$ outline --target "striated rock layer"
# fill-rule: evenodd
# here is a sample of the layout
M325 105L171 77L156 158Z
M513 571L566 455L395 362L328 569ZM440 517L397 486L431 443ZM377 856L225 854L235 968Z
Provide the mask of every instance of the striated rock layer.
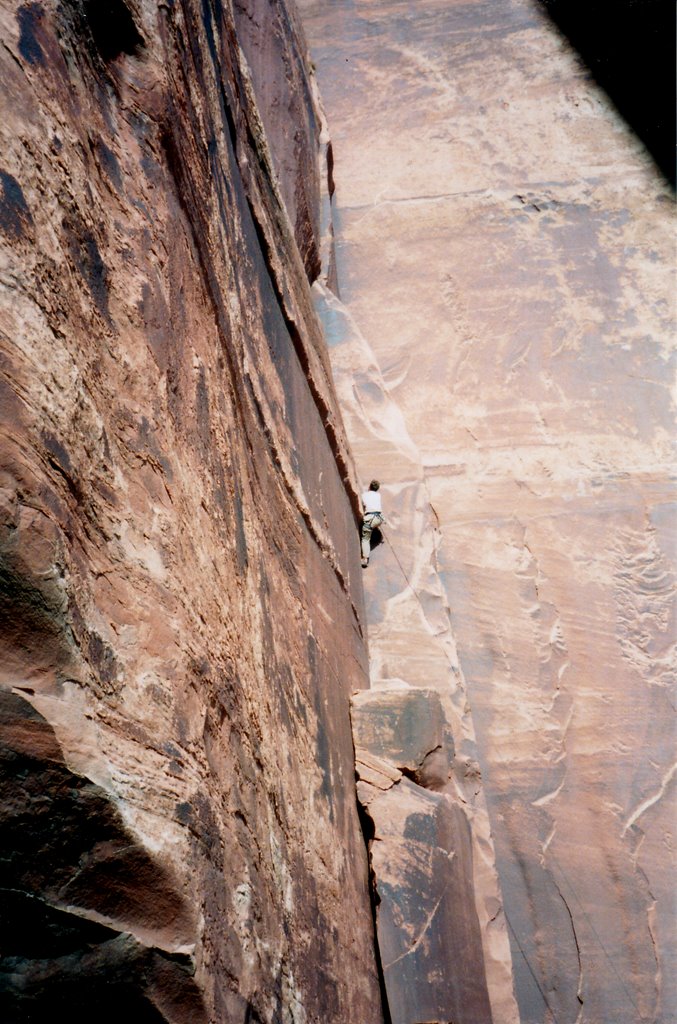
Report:
M355 520L356 488L308 284L319 268L319 179L323 149L296 16L283 2L70 0L15 3L0 4L2 97L0 189L1 499L0 507L2 882L3 929L0 992L3 1020L91 1020L280 1022L381 1022L382 1015L364 843L356 811L348 694L366 685L367 664Z
M490 885L492 854L486 831L475 853L476 900L494 1021L512 1020L503 934L509 933L520 1018L524 1023L630 1024L673 1021L677 1016L674 880L674 709L670 697L674 659L674 490L671 485L673 254L670 196L646 156L533 0L302 2L335 151L337 264L341 300L315 288L331 342L337 387L362 478L381 477L389 543L375 551L366 578L373 687L409 686L439 693L457 750L449 781L474 817L475 836L484 820L474 758L479 756L507 920Z

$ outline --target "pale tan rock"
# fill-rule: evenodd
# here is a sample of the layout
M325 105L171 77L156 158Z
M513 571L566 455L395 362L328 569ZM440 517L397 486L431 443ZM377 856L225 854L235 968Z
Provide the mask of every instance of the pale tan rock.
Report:
M337 386L362 479L381 478L390 544L375 551L366 578L373 683L395 676L439 690L454 731L457 755L454 779L470 805L481 763L511 941L521 1021L576 1020L581 1024L665 1023L677 1015L672 851L675 725L668 696L674 665L674 490L671 484L674 223L670 196L642 150L533 2L318 4L303 0L303 10L334 145L339 299L317 285L315 291L329 335ZM506 926L492 885L492 848L487 827L475 846L476 890L495 1022L518 1019L509 995Z
M393 466L406 482L401 488L385 484L388 518L387 537L397 532L397 550L388 545L375 552L372 566L379 571L368 576L367 606L370 623L370 653L372 685L392 691L410 688L399 674L406 671L413 684L427 688L435 680L456 753L446 798L455 801L471 824L472 857L469 861L473 878L463 887L464 913L478 917L493 1020L509 1023L519 1019L513 991L511 955L494 860L494 848L478 763L472 718L451 628L447 597L435 570L438 535L416 450L406 431L401 413L388 395L372 353L345 306L327 288L316 282L313 289L331 347L337 387L345 418L358 452L370 452L370 466ZM354 366L368 366L371 383L361 391L354 387ZM358 782L358 797L366 806L379 792ZM397 507L404 507L416 531L410 534L399 528L406 520ZM405 570L402 556L409 559Z

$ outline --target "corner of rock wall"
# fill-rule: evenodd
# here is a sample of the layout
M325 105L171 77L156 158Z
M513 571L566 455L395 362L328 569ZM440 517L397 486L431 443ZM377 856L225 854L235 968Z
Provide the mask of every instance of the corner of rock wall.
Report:
M388 522L384 547L375 552L366 581L367 617L370 648L370 689L352 697L352 718L359 800L369 846L379 951L389 1014L394 1024L410 1024L414 1020L453 1020L459 1024L515 1024L520 1018L514 991L512 959L468 696L457 654L445 594L436 562L438 524L425 481L420 455L406 428L402 413L390 398L375 357L341 297L336 266L332 209L334 185L331 161L324 164L323 276L313 284L315 302L328 344L337 392L346 428L364 483L385 464L391 481L381 487ZM325 120L321 113L329 161L332 149Z

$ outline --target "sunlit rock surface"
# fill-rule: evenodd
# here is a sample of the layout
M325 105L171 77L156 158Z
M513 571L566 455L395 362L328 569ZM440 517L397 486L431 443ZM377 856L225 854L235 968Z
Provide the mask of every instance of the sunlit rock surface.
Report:
M367 682L354 480L309 287L319 262L319 183L322 149L296 17L284 4L199 2L6 2L0 5L2 106L0 171L1 517L2 699L0 703L3 899L0 1016L4 1020L232 1022L381 1022L365 845L357 817L348 697Z
M677 1018L674 877L674 709L670 699L674 653L674 491L671 485L673 290L673 203L651 162L533 1L302 2L302 9L333 141L339 299L317 287L345 420L363 481L381 477L389 543L374 552L366 577L373 686L397 681L439 691L457 747L452 777L468 801L479 755L507 921L487 887L493 854L485 841L486 872L475 891L482 934L500 925L510 938L521 1021L590 1024L667 1023ZM494 1021L510 1018L500 934L496 933L495 962L486 961Z

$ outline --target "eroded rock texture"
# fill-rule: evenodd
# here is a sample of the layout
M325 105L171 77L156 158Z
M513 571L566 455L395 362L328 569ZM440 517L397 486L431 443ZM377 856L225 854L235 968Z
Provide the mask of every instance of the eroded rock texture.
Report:
M494 1021L511 1021L503 928L510 938L520 1017L524 1023L632 1024L675 1020L674 785L674 491L671 485L673 253L671 199L651 163L535 2L302 2L335 152L338 299L316 285L346 422L363 480L381 477L390 544L375 550L366 578L373 685L390 688L395 681L438 691L456 744L451 781L473 817L475 892ZM492 853L483 821L477 759L481 767L507 921L490 886Z
M378 943L392 1024L410 1024L414 1021L452 1021L456 1024L471 1024L492 1019L486 982L481 932L473 896L472 841L469 821L460 806L447 795L454 752L453 741L437 691L411 687L379 687L356 696L351 707L358 777L358 797L371 828L365 830L371 839L371 857L377 898Z
M0 964L0 1000L4 1020L49 1020L57 1005L83 1021L94 1016L112 1022L122 1011L139 1020L206 1020L189 951L196 929L196 917L170 874L130 832L106 790L68 768L52 727L20 694L2 691L0 695L0 817L2 824L2 960ZM124 920L127 931L111 925ZM100 1005L105 985L105 1005Z
M298 26L286 4L132 0L6 3L0 6L2 103L0 162L1 496L3 878L2 1020L77 1020L336 1022L382 1020L365 851L356 811L348 694L367 682L353 478L308 284L318 266L320 139Z

